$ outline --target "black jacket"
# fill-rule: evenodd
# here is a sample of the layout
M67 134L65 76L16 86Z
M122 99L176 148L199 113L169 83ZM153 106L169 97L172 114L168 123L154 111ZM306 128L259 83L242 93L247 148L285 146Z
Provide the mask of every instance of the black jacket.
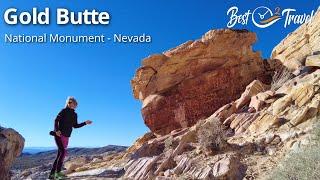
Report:
M55 125L54 130L57 131L61 131L61 134L66 137L70 137L72 132L73 127L74 128L78 128L82 127L87 124L85 122L78 124L77 118L77 114L73 109L66 107L60 111L55 120Z

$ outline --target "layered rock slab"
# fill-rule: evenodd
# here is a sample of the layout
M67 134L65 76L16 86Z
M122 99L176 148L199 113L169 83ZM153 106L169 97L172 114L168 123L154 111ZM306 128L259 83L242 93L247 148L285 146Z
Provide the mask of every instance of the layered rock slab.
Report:
M320 10L318 10L312 19L308 22L300 26L298 29L291 33L284 39L273 49L272 53L271 58L280 60L288 69L293 70L297 70L302 66L306 65L306 60L308 56L316 55L320 53ZM312 62L312 64L320 64L318 63Z
M251 46L256 40L256 34L245 30L228 30L213 30L208 32L199 40L187 42L162 54L154 55L143 60L142 65L136 72L135 76L131 82L133 90L134 97L143 102L142 113L145 124L149 127L151 131L157 134L164 135L169 133L173 130L192 126L199 120L208 117L223 105L238 98L249 83L256 79L258 79L265 83L269 82L270 77L267 70L267 62L262 60L259 52L253 52Z

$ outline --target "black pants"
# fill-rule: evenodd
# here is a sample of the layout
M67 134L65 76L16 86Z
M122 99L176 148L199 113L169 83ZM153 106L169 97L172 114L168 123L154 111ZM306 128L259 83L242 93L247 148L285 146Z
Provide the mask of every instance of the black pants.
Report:
M53 166L51 170L50 174L54 174L56 172L60 172L62 168L63 162L67 152L66 150L68 142L68 139L62 139L68 137L62 137L55 136L55 141L58 148L58 153L56 158L53 164Z

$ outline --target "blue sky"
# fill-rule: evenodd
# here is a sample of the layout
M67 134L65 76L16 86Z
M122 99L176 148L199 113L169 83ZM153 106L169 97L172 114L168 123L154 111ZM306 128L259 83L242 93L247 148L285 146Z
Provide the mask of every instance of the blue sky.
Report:
M262 5L272 8L279 6L285 8L295 8L300 12L309 13L320 5L318 1L310 1L306 2L270 0L215 1L209 0L185 1L170 0L154 1L146 0L134 1L72 0L50 0L46 1L32 0L25 1L19 0L2 0L0 7L1 13L0 36L0 125L13 128L20 132L26 139L26 146L54 146L54 140L47 134L53 127L53 120L64 104L65 98L70 95L75 96L79 102L78 113L79 121L90 119L94 121L93 125L74 131L69 146L102 146L110 144L129 145L138 137L148 131L143 122L140 112L141 103L133 98L130 82L142 59L154 53L159 53L192 39L197 39L210 29L225 28L229 17L225 14L231 6L238 6L241 13ZM92 34L102 34L112 37L114 33L132 35L145 33L152 36L152 43L146 44L120 44L116 43L96 44L4 44L4 33L26 34L58 33L67 35ZM60 26L55 24L55 9L63 7L75 11L96 9L102 11L108 11L111 15L110 26L76 26L72 25ZM4 23L3 16L4 11L10 7L30 11L32 7L44 8L48 6L51 10L51 24L46 26L34 25L25 25L9 26ZM246 28L257 33L259 39L253 49L262 51L265 58L269 57L273 47L290 32L297 28L297 25L291 25L287 28L283 28L283 22L278 22L268 28L262 29L256 27L249 21L248 26L238 25L233 28Z

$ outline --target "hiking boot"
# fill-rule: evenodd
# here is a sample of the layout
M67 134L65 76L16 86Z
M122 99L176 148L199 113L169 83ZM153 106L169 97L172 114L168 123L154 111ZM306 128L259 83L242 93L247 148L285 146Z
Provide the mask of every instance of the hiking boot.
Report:
M57 172L59 173L55 173L55 179L59 179L58 180L62 179L66 179L68 177L61 172Z

